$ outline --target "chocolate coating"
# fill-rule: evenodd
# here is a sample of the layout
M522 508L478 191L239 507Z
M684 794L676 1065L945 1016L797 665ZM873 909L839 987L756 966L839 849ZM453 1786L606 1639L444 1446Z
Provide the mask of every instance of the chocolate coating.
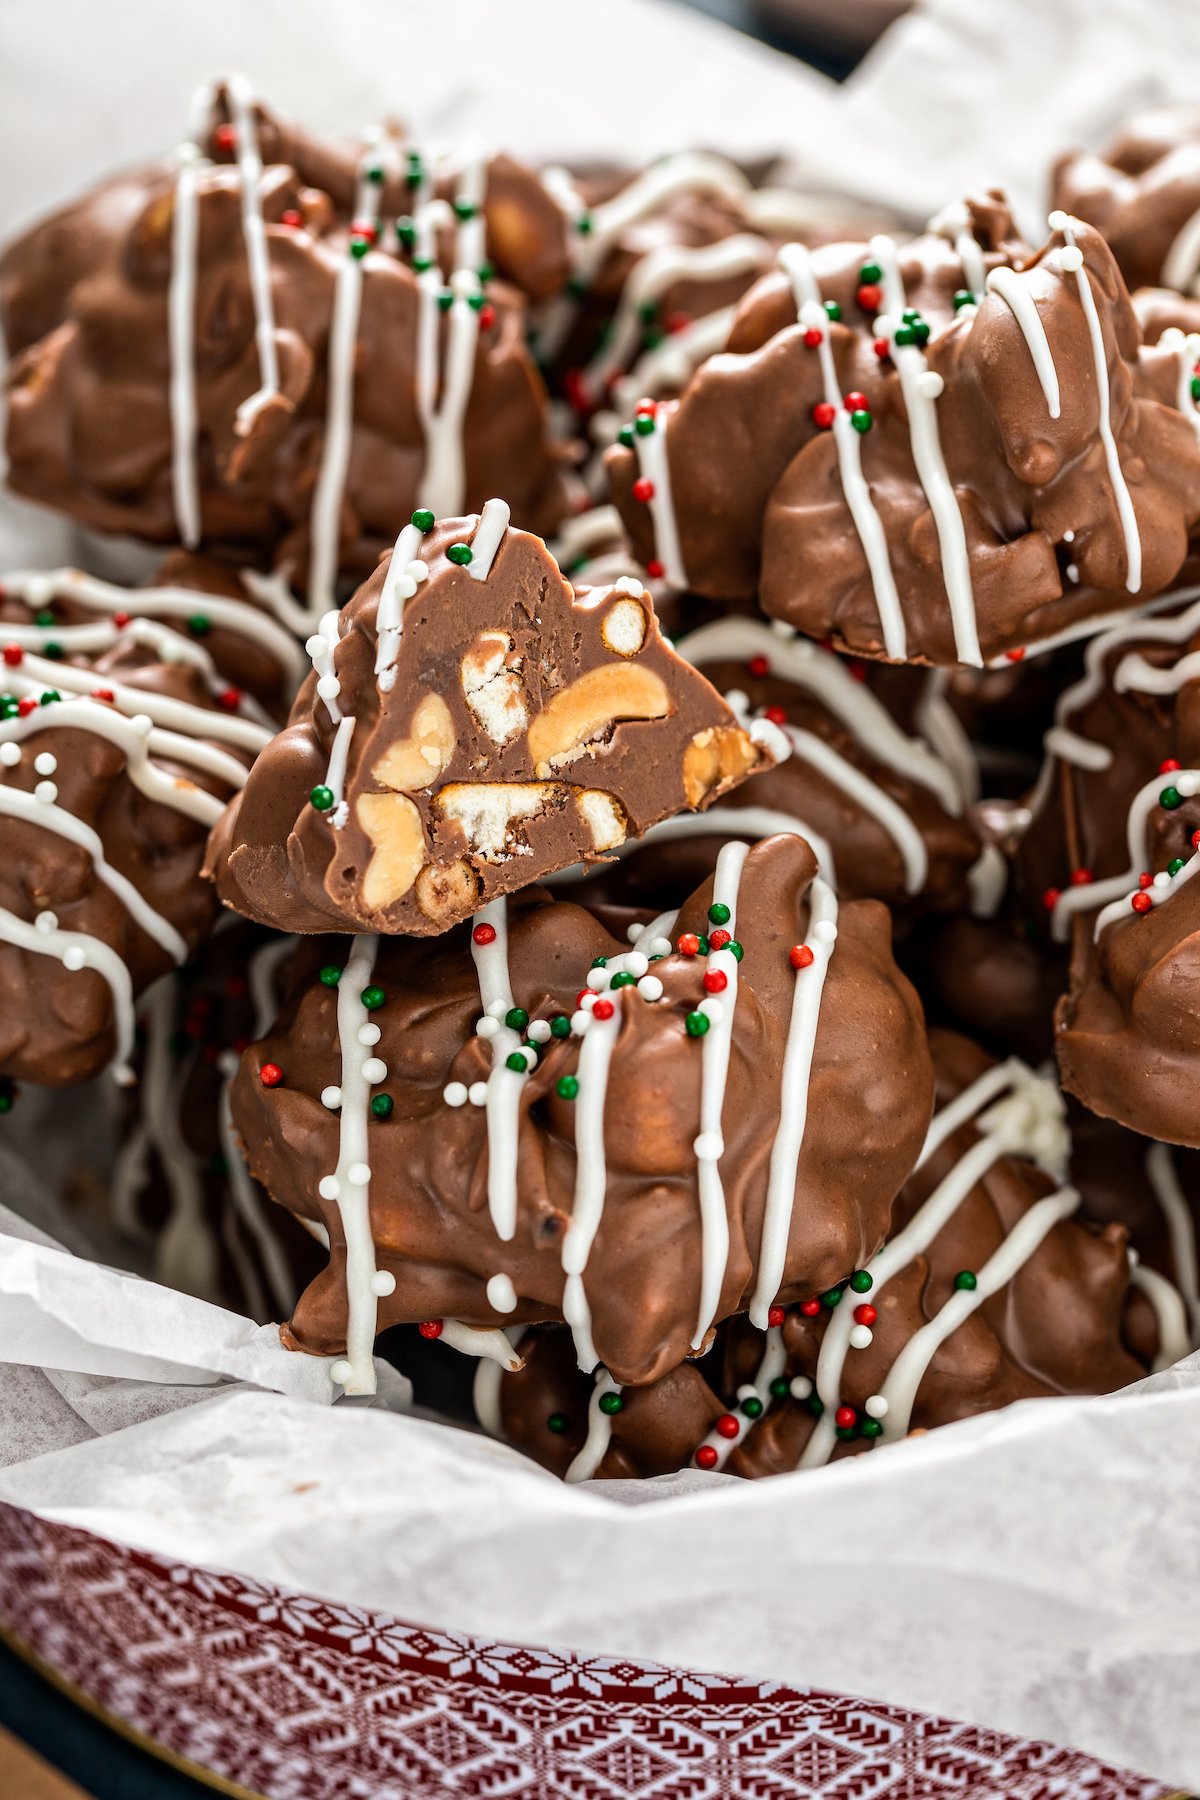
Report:
M0 695L0 807L7 852L0 883L0 1073L62 1087L96 1075L115 1055L129 1062L133 998L207 937L215 915L214 895L199 875L209 825L270 731L256 721L248 700L233 690L203 639L178 619L130 617L113 610L114 600L136 608L140 595L100 585L100 605L84 605L78 595L94 586L70 570L59 575L9 578L3 589L0 641L6 639ZM230 627L219 638L232 643L240 634Z
M810 1081L799 1092L779 1076L796 987L815 971L790 967L789 948L806 937L815 860L802 840L778 836L750 849L737 888L736 930L743 949L721 1123L724 1145L719 1168L730 1237L714 1317L741 1310L755 1286L770 1154L783 1108L808 1103L779 1292L787 1300L822 1291L870 1256L883 1235L893 1196L911 1167L928 1121L932 1081L918 1001L891 959L889 917L876 902L844 904L821 998ZM376 1262L397 1284L378 1304L378 1326L439 1317L485 1327L563 1318L563 1242L575 1203L575 1134L588 1098L560 1096L557 1083L580 1069L580 1038L553 1036L521 1088L517 1110L515 1235L501 1241L486 1203L490 1131L483 1107L444 1101L446 1083L485 1081L492 1060L487 1039L473 1034L481 999L466 931L434 940L380 940L373 975L385 998L373 1012L393 1113L370 1123L370 1219ZM652 1382L687 1356L697 1322L701 1273L713 1253L701 1225L696 1154L705 1053L685 1022L704 999L705 958L673 952L651 965L665 992L656 1000L625 986L603 1105L605 1199L583 1279L597 1354L622 1381ZM252 1169L276 1201L327 1226L331 1245L330 1268L303 1295L289 1330L300 1347L323 1352L341 1349L347 1317L345 1235L337 1203L321 1198L318 1183L338 1162L339 1121L319 1097L339 1076L334 991L309 977L270 1033L247 1051L233 1087L233 1116ZM629 945L582 908L525 890L508 907L508 960L514 1001L535 1021L571 1014L596 956L614 957ZM686 899L672 933L706 931L711 882ZM512 1281L515 1306L497 1312L485 1289L500 1271ZM259 1071L270 1062L283 1072L278 1086L264 1086ZM314 946L314 961L341 961L336 945Z
M361 256L360 312L348 347L350 392L343 408L329 393L341 331L335 303L350 252L346 156L272 120L260 147L269 160L259 183L279 391L246 412L262 381L256 304L237 162L195 163L197 248L191 275L173 237L180 191L177 167L165 163L117 176L27 232L0 259L0 316L10 348L7 442L12 487L95 528L168 543L183 534L172 485L179 435L172 413L172 382L186 371L195 393L194 455L202 542L208 548L251 549L304 584L311 549L315 493L335 411L346 434L346 467L333 517L336 565L346 574L365 576L423 494L433 453L424 422L417 370L423 319L433 318L438 378L450 388L451 344L471 331L460 427L451 417L437 432L462 446L461 491L440 502L450 509L502 493L531 528L549 530L567 510L561 453L547 442L543 386L524 346L524 300L520 291L497 277L466 325L449 317L397 244L390 220L410 210L413 195L399 174L384 182L377 200L389 227ZM564 222L536 176L501 158L483 172L487 254L539 290L558 278ZM173 279L191 282L192 355L173 349L169 311ZM223 105L218 104L206 145L218 157ZM384 139L384 168L405 163L399 145ZM447 237L445 280L454 273ZM544 246L557 234L547 265Z
M387 560L340 614L331 665L340 688L332 711L320 697L315 673L300 690L287 728L258 760L250 780L214 834L208 864L222 900L249 916L285 930L443 931L492 899L574 863L600 856L669 814L710 803L768 757L704 680L676 656L658 632L649 596L636 582L575 597L542 542L527 533L505 529L485 580L480 520L444 520L423 535L413 527L409 551L427 571L403 606L402 631L381 647L378 614L393 563ZM333 795L334 745L353 720L340 793ZM455 562L465 548L478 564ZM322 811L310 797L331 800Z
M909 1428L917 1433L1024 1399L1056 1394L1107 1392L1145 1373L1145 1361L1128 1347L1133 1336L1147 1336L1146 1361L1155 1354L1154 1325L1130 1291L1126 1228L1117 1222L1098 1230L1068 1216L1054 1223L999 1291L981 1302L936 1348L916 1389ZM741 1427L722 1467L729 1473L751 1478L795 1468L816 1429L808 1389L817 1377L821 1345L836 1313L823 1308L812 1318L791 1307L781 1325L783 1393L767 1393L758 1418L748 1420L740 1404L764 1357L764 1339L743 1316L727 1320L711 1349L648 1388L624 1389L596 1475L603 1478L664 1474L693 1464L703 1442L720 1444L719 1417L732 1414ZM824 1407L850 1407L856 1421L830 1442L833 1457L860 1453L869 1446L867 1398L879 1394L904 1347L954 1296L959 1271L979 1272L1057 1182L1024 1153L998 1155L970 1187L928 1245L887 1280L861 1295L847 1287L837 1308L873 1304L870 1343L846 1351L837 1393L823 1396ZM521 1340L525 1369L499 1379L499 1418L506 1438L561 1475L583 1447L592 1382L573 1365L567 1333L545 1328ZM903 1187L893 1209L891 1236L908 1225L931 1194L981 1142L981 1127L972 1121L953 1131ZM987 1072L991 1061L966 1039L936 1031L931 1034L941 1108ZM1046 1153L1037 1125L1031 1123L1030 1150ZM800 1377L799 1394L786 1389Z
M1181 235L1200 210L1200 112L1188 107L1163 107L1133 117L1100 153L1069 152L1056 163L1052 179L1053 203L1095 225L1108 240L1128 285L1191 288L1200 264L1200 242L1190 251Z
M1079 273L1061 268L1062 232L1032 257L1013 239L1007 210L991 196L967 204L979 267L990 276L1002 268L1031 322L991 289L955 312L954 295L972 291L964 261L940 236L923 237L893 256L880 242L819 249L810 260L811 278L836 318L800 325L797 295L783 273L766 278L744 301L729 353L702 366L678 402L658 408L683 569L694 589L718 599L757 597L766 613L865 657L889 654L879 586L882 556L897 590L905 660L938 664L976 662L1052 635L1075 621L1128 605L1130 589L1147 598L1169 585L1183 562L1200 492L1200 447L1190 424L1167 402L1178 358L1173 349L1145 348L1119 271L1102 237L1085 225L1073 232L1084 260ZM928 341L897 348L890 323L861 304L862 268L882 256ZM656 553L648 510L633 497L637 447L608 453L614 495L642 560ZM828 338L839 398L850 393L869 425L849 448L820 422L827 399L816 335ZM867 489L857 524L847 496L858 460ZM884 547L873 569L864 546L875 530ZM1113 437L1111 454L1101 441L1105 406ZM1052 364L1057 399L1043 390ZM1092 320L1079 288L1082 280L1096 313Z

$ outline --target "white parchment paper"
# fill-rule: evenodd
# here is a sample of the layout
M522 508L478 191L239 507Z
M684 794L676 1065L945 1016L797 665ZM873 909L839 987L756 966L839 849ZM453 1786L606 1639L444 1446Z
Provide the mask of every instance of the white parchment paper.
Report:
M327 1365L285 1354L270 1330L71 1255L0 1210L0 1498L128 1543L431 1624L511 1641L570 1646L864 1694L1081 1747L1180 1784L1200 1785L1200 1359L1112 1399L1034 1403L819 1471L750 1485L696 1471L662 1482L567 1489L501 1445L401 1413L405 1384L385 1374L383 1407L331 1404ZM845 91L663 0L338 0L211 0L164 15L158 0L7 0L0 12L0 234L108 169L174 142L192 85L236 65L282 105L320 124L349 127L389 110L436 134L472 130L530 156L592 154L639 159L691 142L749 155L786 151L806 174L897 207L915 223L968 181L1005 179L1031 218L1049 155L1066 143L1095 140L1130 106L1192 86L1200 61L1200 12L1184 0L931 0L898 27ZM5 563L76 555L69 526L0 502L0 555Z

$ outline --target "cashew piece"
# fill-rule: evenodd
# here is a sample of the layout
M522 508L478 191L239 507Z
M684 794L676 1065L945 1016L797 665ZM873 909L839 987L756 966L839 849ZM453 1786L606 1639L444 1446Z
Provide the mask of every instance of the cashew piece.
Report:
M695 733L684 754L682 772L685 797L689 807L698 807L709 795L727 788L756 766L760 755L748 734L736 727L720 726Z
M528 747L538 776L580 754L591 740L599 738L620 721L653 719L669 716L673 709L665 684L652 670L636 665L612 662L590 670L553 697L528 728Z
M371 777L382 786L401 791L419 791L432 785L448 766L455 749L455 733L449 709L444 699L438 693L428 693L421 700L414 711L408 736L392 743L374 766Z
M412 800L400 793L368 794L359 795L355 809L357 821L372 843L372 854L361 883L361 897L364 908L370 912L382 911L407 894L428 858L420 814Z

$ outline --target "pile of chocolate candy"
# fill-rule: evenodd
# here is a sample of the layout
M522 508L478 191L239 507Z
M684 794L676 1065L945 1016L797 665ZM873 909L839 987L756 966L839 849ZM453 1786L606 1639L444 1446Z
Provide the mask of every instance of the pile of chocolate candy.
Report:
M307 134L231 78L198 96L187 142L34 226L0 258L10 486L88 528L162 547L152 580L127 587L75 568L8 573L0 589L0 1079L0 1107L17 1120L26 1091L117 1080L121 1142L106 1201L119 1228L152 1240L160 1275L278 1320L295 1350L327 1356L345 1393L374 1392L376 1338L393 1325L468 1359L478 1422L571 1480L719 1469L745 1477L816 1465L1027 1397L1118 1389L1200 1341L1200 584L1200 124L1200 115L1141 119L1108 152L1058 164L1045 243L1026 244L997 190L952 202L915 238L887 235L886 221L687 151L640 171L541 169L380 128L346 142Z

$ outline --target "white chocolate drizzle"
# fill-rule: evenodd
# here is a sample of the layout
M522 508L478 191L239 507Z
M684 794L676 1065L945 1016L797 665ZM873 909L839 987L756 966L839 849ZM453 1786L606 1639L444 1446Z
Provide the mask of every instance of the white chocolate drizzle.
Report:
M1014 1058L988 1069L935 1115L916 1166L919 1171L954 1132L973 1121L979 1135L905 1225L865 1266L873 1281L862 1297L876 1307L885 1284L924 1252L995 1163L1007 1156L1025 1156L1057 1179L1064 1172L1069 1151L1064 1104L1057 1089ZM836 1441L835 1419L846 1356L852 1347L854 1291L848 1289L828 1320L819 1353L815 1386L824 1407L800 1460L801 1468L826 1463ZM1063 1189L1042 1206L1061 1203L1067 1211L1038 1213L1038 1225L1017 1237L1018 1261L996 1265L991 1274L1006 1267L1005 1282L1031 1254L1051 1226L1080 1202L1074 1190ZM905 1430L920 1377L910 1386L911 1370L927 1366L915 1352L891 1393L885 1384L884 1436L897 1435L891 1402L896 1398ZM932 1335L923 1340L931 1356L941 1339ZM976 1274L981 1287L989 1264Z
M817 347L825 401L835 409L832 430L843 492L867 562L888 657L903 661L907 646L906 626L890 560L885 530L863 473L861 438L844 406L829 338L831 321L826 314L810 253L803 245L796 243L783 246L779 252L779 262L790 283L801 326L821 333Z
M1200 1261L1197 1250L1196 1224L1176 1168L1172 1146L1161 1142L1151 1144L1146 1151L1145 1168L1147 1180L1164 1216L1176 1281L1186 1308L1192 1346L1200 1344Z
M365 1065L375 1059L373 1046L362 1044L360 1033L371 1017L361 995L370 982L380 941L375 935L355 939L336 990L336 1020L341 1062L340 1077L341 1100L338 1118L338 1157L334 1175L321 1179L319 1193L337 1204L345 1241L347 1307L346 1358L334 1366L333 1376L348 1394L370 1395L377 1392L373 1353L377 1324L376 1252L370 1217L370 1171L368 1142L371 1084Z
M711 1026L702 1039L701 1057L700 1134L695 1144L702 1239L698 1319L692 1340L692 1350L700 1350L717 1313L728 1262L729 1224L719 1162L724 1152L722 1123L738 991L739 961L727 947L709 951L706 972L724 974L727 986L705 1008ZM719 853L714 875L713 903L727 906L729 914L726 928L736 940L737 909L740 880L749 851L745 842L727 842Z
M486 502L471 539L472 559L467 568L468 576L482 583L488 579L497 553L508 529L511 508L501 499L493 498Z
M667 444L666 411L657 406L653 418L654 429L646 434L635 433L634 443L641 478L650 482L653 490L648 504L653 530L655 549L665 580L676 589L686 589L687 577L683 560L677 519L673 501Z
M875 331L889 342L889 352L899 378L908 419L913 460L919 483L929 503L938 537L943 578L949 604L956 652L961 663L981 668L982 660L966 535L959 503L946 467L937 424L936 401L942 386L925 378L932 375L921 347L894 342L907 301L893 239L881 235L870 240L870 256L880 267L886 312L875 319Z
M987 292L996 294L1010 310L1025 339L1034 368L1046 400L1049 417L1059 419L1061 412L1060 390L1056 366L1042 319L1035 302L1018 271L1004 267L993 270L987 278Z
M1088 331L1098 395L1098 429L1126 551L1126 587L1130 593L1139 593L1142 583L1142 548L1137 520L1111 424L1111 392L1106 350L1089 271L1076 243L1075 228L1078 222L1062 212L1053 212L1049 218L1050 228L1061 231L1065 241L1064 250L1059 252L1059 262L1065 272L1074 273Z
M809 925L804 942L812 954L811 964L796 971L791 1015L781 1069L779 1121L771 1150L756 1285L749 1309L750 1319L760 1330L767 1327L769 1310L784 1280L795 1202L799 1163L807 1121L811 1075L824 983L837 938L838 902L832 886L818 874L813 880L809 897Z

